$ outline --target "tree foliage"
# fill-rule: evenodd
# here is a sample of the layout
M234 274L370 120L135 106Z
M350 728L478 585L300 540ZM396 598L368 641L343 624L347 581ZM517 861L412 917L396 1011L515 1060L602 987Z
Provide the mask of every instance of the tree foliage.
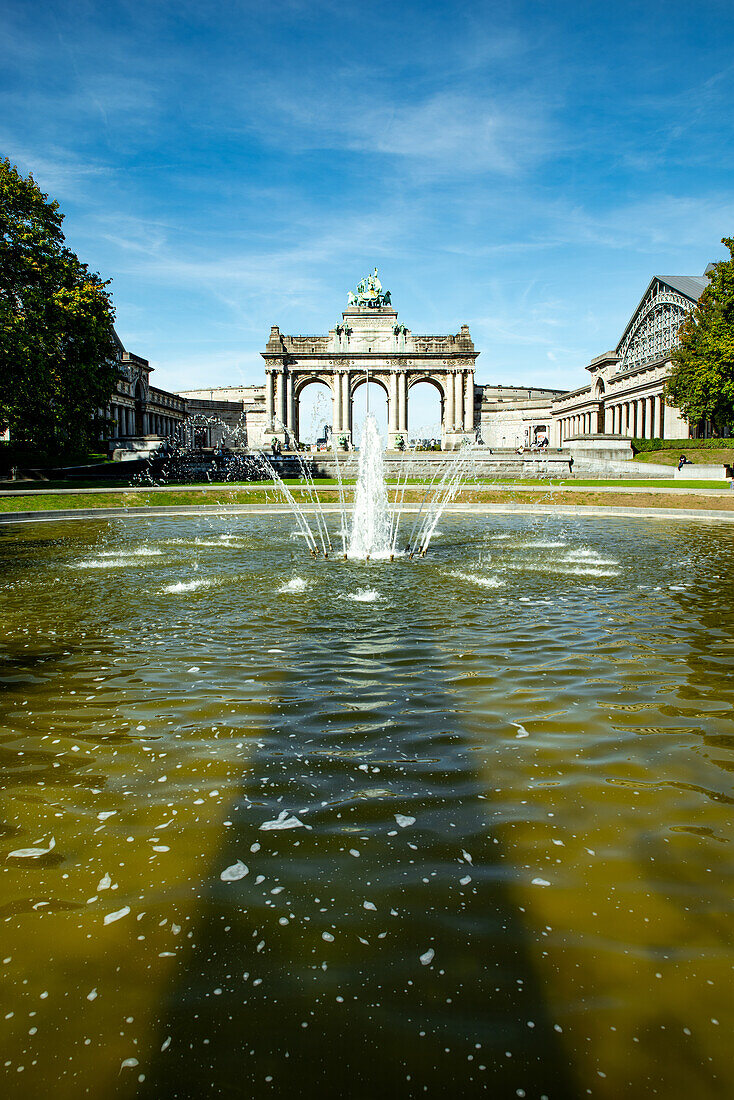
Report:
M692 425L710 419L718 436L727 433L734 424L734 239L725 238L721 241L729 250L731 259L714 264L709 274L710 281L694 309L679 328L679 344L672 354L673 366L665 387L665 393L668 404L677 406Z
M0 161L0 429L10 428L12 441L53 456L87 448L101 428L99 412L107 404L119 376L116 345L113 330L114 313L106 283L88 269L66 245L58 205L42 193L31 175L26 180L7 159Z

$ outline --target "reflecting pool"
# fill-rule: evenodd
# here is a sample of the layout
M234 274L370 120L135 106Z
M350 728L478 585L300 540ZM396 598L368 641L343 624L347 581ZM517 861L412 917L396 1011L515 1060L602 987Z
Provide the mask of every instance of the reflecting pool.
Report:
M286 516L234 516L58 522L0 528L2 665L0 868L0 1048L4 1096L69 1098L356 1097L715 1097L734 1095L731 871L734 750L734 530L645 520L443 516L426 559L393 563L313 560Z

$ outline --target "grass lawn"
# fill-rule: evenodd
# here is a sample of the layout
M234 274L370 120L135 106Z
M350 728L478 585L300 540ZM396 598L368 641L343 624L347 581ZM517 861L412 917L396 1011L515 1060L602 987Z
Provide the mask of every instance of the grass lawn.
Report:
M232 488L221 486L217 492L190 489L159 492L131 491L122 493L68 494L45 495L31 494L13 497L0 497L0 511L6 514L29 511L56 511L70 509L102 509L136 507L222 507L244 504L281 504L281 499L277 491L260 487ZM632 508L678 508L734 511L734 490L727 495L683 494L673 491L666 493L625 493L622 487L619 492L595 493L593 489L575 494L564 492L562 498L553 496L551 486L547 497L541 498L544 503L568 504L572 502L574 506L620 506ZM533 498L524 493L513 492L512 487L466 486L456 499L456 503L533 503ZM404 498L406 503L419 502L423 497L422 490L407 488ZM309 502L309 493L302 488L295 490L294 496L305 503ZM335 505L337 496L330 490L320 498L326 503Z
M689 462L697 465L734 464L734 448L710 449L702 449L686 448L686 440L680 440L674 449L667 450L640 452L633 457L635 462L677 466L681 454L685 454Z

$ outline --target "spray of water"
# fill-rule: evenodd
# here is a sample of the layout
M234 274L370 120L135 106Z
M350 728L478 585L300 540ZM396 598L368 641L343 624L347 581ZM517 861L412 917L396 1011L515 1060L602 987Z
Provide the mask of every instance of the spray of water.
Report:
M390 557L392 529L384 471L383 446L373 414L368 414L365 420L361 441L358 481L356 488L348 553L349 558L373 559Z

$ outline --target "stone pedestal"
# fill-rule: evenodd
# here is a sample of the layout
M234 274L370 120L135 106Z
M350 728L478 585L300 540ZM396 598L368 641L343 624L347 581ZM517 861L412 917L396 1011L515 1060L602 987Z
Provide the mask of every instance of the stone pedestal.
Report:
M352 450L352 435L351 430L341 430L332 432L329 441L329 446L331 450L336 449L341 454ZM346 441L344 445L339 444L342 439Z
M442 450L449 451L457 450L466 443L471 443L474 439L473 433L467 433L463 431L454 430L444 432L442 438Z

